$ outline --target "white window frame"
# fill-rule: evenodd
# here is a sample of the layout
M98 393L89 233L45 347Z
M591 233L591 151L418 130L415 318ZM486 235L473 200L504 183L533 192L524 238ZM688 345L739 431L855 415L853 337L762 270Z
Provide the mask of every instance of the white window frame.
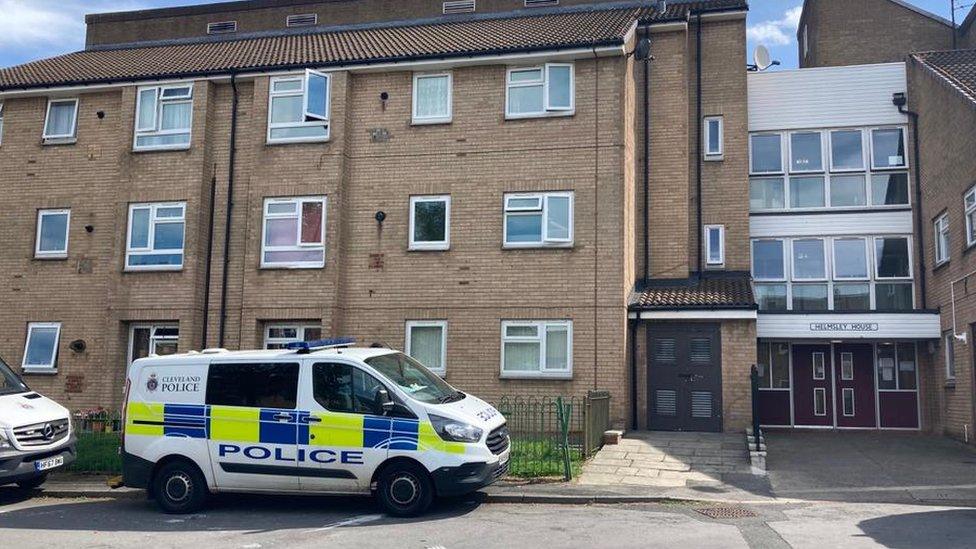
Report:
M194 82L182 84L161 86L145 86L137 89L136 98L136 107L134 125L133 151L184 150L191 148L192 139ZM190 115L189 126L185 129L160 130L163 104L190 104ZM155 89L155 111L153 115L153 123L151 128L143 128L139 127L140 113L142 106L142 92ZM188 141L184 144L158 145L138 145L139 137L166 136L169 135L187 135ZM189 93L182 95L163 99L164 90L188 88Z
M157 336L157 329L170 329L175 328L179 333L179 324L176 322L161 322L159 323L134 323L129 325L127 347L127 364L131 365L134 359L132 354L135 330L140 329L148 329L150 333L148 350L149 352L148 357L158 356L155 352L157 342L176 342L178 347L180 335L172 336Z
M974 236L974 229L976 229L974 223L976 216L976 185L968 189L964 196L964 211L966 234L966 240L967 248L976 245L976 236Z
M889 127L876 127L870 128L868 137L870 149L870 166L872 171L879 171L883 172L892 171L901 171L909 169L909 163L908 142L906 128L902 126L893 126ZM877 131L890 131L897 130L901 133L901 137L905 152L902 164L898 166L876 166L874 163L874 136Z
M422 195L420 196L411 196L409 203L409 222L408 249L415 251L442 251L450 249L451 202L451 195ZM445 221L444 240L440 241L415 241L415 227L416 205L424 202L443 202L445 205Z
M856 417L856 397L854 388L842 388L842 398L841 402L842 416L845 417ZM849 414L845 407L846 401L846 395L850 394L851 409Z
M562 321L502 321L501 326L501 350L500 377L504 379L537 379L541 378L570 380L573 376L573 322L568 320ZM515 343L538 343L540 347L539 358L539 369L535 371L505 371L505 350L508 342ZM549 327L564 327L567 331L567 369L552 369L546 368L546 338ZM536 337L524 336L507 336L507 327L528 327L536 327L537 333Z
M289 197L267 198L263 202L262 221L260 267L264 269L308 269L323 268L325 265L326 247L327 197L323 196ZM266 244L268 220L291 218L297 216L297 225L296 244L292 246L270 246ZM322 219L319 242L313 243L302 243L301 238L302 225L301 219L304 203L322 203ZM266 252L285 251L298 251L322 248L322 261L310 262L267 262L265 258ZM296 214L268 214L270 204L296 203Z
M865 132L865 128L834 128L827 131L828 135L828 141L827 150L829 158L828 166L830 172L842 173L855 172L868 172L867 168L871 164L865 160L865 154L870 154L870 144L865 144L865 134L870 132ZM849 168L837 168L834 166L833 143L834 133L841 133L843 132L858 132L860 136L861 146L861 163L859 167Z
M954 347L955 337L952 329L943 333L943 337L945 366L945 379L948 381L954 381L956 378L955 355Z
M61 322L29 322L27 326L27 331L22 361L22 368L25 373L56 373L57 369L57 363L59 352L60 338L60 334L62 326ZM56 331L52 355L49 363L45 365L27 365L27 359L33 332L36 329L49 329L54 327Z
M426 125L451 123L453 119L453 75L451 71L442 71L440 72L414 73L413 77L412 96L412 125ZM436 116L422 116L418 115L418 85L421 80L431 78L443 78L447 77L447 114Z
M825 172L826 168L823 131L814 129L812 130L807 130L791 131L786 134L787 162L788 165L786 171L791 174L805 174L803 175L819 174ZM821 165L820 169L809 169L803 170L794 168L793 161L793 136L799 134L817 134L819 138L820 157ZM827 203L826 195L830 194L825 192L825 206ZM825 180L825 188L827 183Z
M575 232L574 228L575 210L574 191L561 191L557 192L523 193L506 193L503 197L503 248L543 248L548 247L565 248L572 247L574 243ZM541 240L532 242L509 242L507 230L509 216L516 216L527 213L535 214L541 212L542 218ZM569 199L569 234L567 238L550 238L548 234L549 200L556 197ZM539 199L541 205L537 208L515 207L509 207L509 202L513 199L528 199L535 198Z
M128 212L126 239L125 271L173 271L182 270L185 263L186 245L186 202L173 202L134 203L129 205ZM183 223L183 247L179 251L181 258L180 265L130 265L130 259L135 255L143 256L148 255L172 255L176 253L176 249L168 250L154 250L156 225L171 223ZM132 247L131 240L133 225L133 210L146 208L150 209L147 247ZM181 207L184 214L180 217L157 217L158 209L174 208Z
M787 249L788 243L786 239L780 238L757 238L751 240L751 269L754 280L764 282L787 282L790 277L790 271L788 266L789 262L789 255ZM775 241L780 243L782 251L783 267L783 277L779 278L763 278L757 277L754 270L755 246L757 242L765 242L768 241Z
M265 324L263 341L262 346L263 349L269 349L268 345L273 344L282 345L286 345L290 343L306 341L305 333L307 329L322 329L322 325L318 323L274 322ZM271 337L270 332L274 329L292 329L296 330L296 338L285 338Z
M826 389L822 387L815 387L813 390L814 396L813 400L814 410L814 415L818 417L827 417ZM818 393L822 394L823 410L818 413L817 410L817 395Z
M61 259L67 257L69 246L70 224L70 209L38 209L36 227L35 252L35 258L44 259ZM65 244L63 249L59 250L40 250L43 219L47 216L57 216L63 215L67 217L65 227L65 231L64 240Z
M440 358L441 368L434 368L425 364L431 371L443 377L446 373L447 359L447 343L448 325L447 321L440 320L434 321L422 320L407 320L405 326L405 340L404 351L408 356L412 356L412 347L411 343L412 337L412 330L415 328L439 328L441 331L441 341Z
M840 352L841 360L841 380L846 381L851 381L854 379L853 364L853 352Z
M914 269L912 247L912 241L911 237L902 235L880 235L873 238L873 242L872 254L874 262L874 274L877 281L884 283L894 281L908 281L914 279ZM878 240L891 239L906 239L908 248L908 276L902 277L883 277L879 275L879 270L880 266L878 254L876 253Z
M725 262L725 225L707 225L704 227L705 237L705 247L706 265L714 267L724 266ZM711 255L712 233L713 229L718 231L719 257L714 259Z
M547 63L542 65L511 67L506 71L506 100L505 115L506 119L517 119L559 116L569 116L575 114L575 63ZM543 110L538 112L522 113L511 113L511 88L526 87L536 87L542 85L543 101ZM550 80L549 76L550 68L568 67L570 71L570 106L550 106ZM541 71L542 76L540 80L512 82L511 77L514 72L534 71L535 70Z
M936 266L944 264L950 260L950 229L949 225L948 212L944 212L933 221L934 248L933 246L935 264Z
M79 98L50 98L48 102L42 137L45 142L62 143L76 141L79 104ZM71 131L66 134L48 134L48 127L52 106L56 103L73 103L73 114L72 118Z
M703 156L705 161L718 161L724 159L724 115L704 116L703 123L703 145L702 143ZM718 146L717 150L710 149L712 121L717 123L718 141Z
M748 141L749 156L748 160L749 164L749 174L752 176L769 176L786 175L788 172L788 159L786 150L788 147L784 145L784 136L782 132L768 131L750 133ZM780 170L776 171L769 171L761 172L753 171L753 160L754 154L753 141L752 137L764 137L766 136L775 136L779 138L780 142ZM784 194L785 200L785 204L789 205L789 196ZM788 180L783 183L788 185Z
M842 282L869 281L871 278L871 251L868 244L868 237L853 236L851 237L835 237L831 239L830 254L830 258L832 265L832 277L835 281ZM842 276L838 274L837 269L838 263L836 253L836 243L839 241L857 241L861 241L864 251L864 260L865 258L864 271L867 274L863 277L856 277Z
M824 282L829 279L828 254L827 243L825 238L815 237L800 237L791 239L790 252L791 280L799 282ZM797 266L796 262L797 256L795 249L796 243L806 241L819 241L821 245L823 262L823 273L821 277L806 278L797 276Z
M826 355L822 352L818 351L812 353L811 357L812 379L819 381L826 379L826 361L825 363ZM819 358L820 368L818 374L817 359Z
M304 73L273 77L269 81L266 144L308 143L327 142L331 137L331 128L332 74L306 69ZM272 123L273 99L279 97L300 96L302 97L304 121ZM326 78L326 115L323 119L317 115L308 112L308 92L310 76L322 77ZM313 127L316 126L325 126L325 136L307 137L273 138L272 131L276 129L291 128ZM275 83L283 81L297 81L301 83L300 90L274 91ZM309 121L310 116L313 120Z

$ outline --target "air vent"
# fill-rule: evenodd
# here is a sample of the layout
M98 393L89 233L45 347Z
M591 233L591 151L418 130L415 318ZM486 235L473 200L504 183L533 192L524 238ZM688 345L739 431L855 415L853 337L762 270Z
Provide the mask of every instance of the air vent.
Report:
M536 7L559 6L559 0L524 0L524 7Z
M314 13L310 14L299 14L286 16L286 27L294 27L313 26L317 24L317 14Z
M452 14L471 13L476 11L476 0L457 0L453 1L447 1L443 3L443 14Z
M218 22L208 23L207 28L207 34L216 34L233 33L237 31L237 21L225 21L223 22Z
M656 414L662 416L676 416L676 391L670 390L657 390L656 393L656 407L655 405Z

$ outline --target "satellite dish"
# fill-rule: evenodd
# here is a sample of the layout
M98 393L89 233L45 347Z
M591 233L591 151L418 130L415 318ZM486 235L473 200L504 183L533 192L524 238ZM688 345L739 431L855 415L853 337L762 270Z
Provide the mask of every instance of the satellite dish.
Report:
M758 45L754 51L754 62L756 67L760 72L770 67L772 64L770 53L766 47L762 45Z

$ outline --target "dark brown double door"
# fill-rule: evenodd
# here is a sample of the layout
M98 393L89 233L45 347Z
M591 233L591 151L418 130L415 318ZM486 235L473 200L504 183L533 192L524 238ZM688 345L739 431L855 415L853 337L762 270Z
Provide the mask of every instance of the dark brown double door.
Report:
M800 426L877 428L874 377L873 346L866 343L837 343L833 344L793 344L792 349L792 361L794 424Z
M678 325L670 324L650 324L648 331L648 427L653 430L684 431L709 431L718 432L722 430L722 402L720 330L717 324L698 324Z

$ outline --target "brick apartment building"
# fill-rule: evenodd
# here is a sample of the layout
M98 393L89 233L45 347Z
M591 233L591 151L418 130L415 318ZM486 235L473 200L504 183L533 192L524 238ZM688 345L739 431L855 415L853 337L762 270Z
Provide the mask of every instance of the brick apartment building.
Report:
M919 346L924 359L919 370L924 427L972 443L976 414L973 343L976 326L976 306L970 289L976 264L970 252L976 240L973 224L976 219L976 159L976 103L976 9L972 9L953 30L952 22L898 0L874 0L859 2L806 0L798 32L800 62L803 67L854 65L894 62L906 64L905 114L918 149L911 175L919 183L914 198L917 275L922 306L940 312L940 338Z
M0 303L0 356L21 367L29 385L73 408L119 406L126 364L141 356L213 347L256 348L333 334L404 348L461 388L483 396L581 394L594 388L611 391L615 424L662 428L718 430L743 428L750 415L748 373L756 355L756 313L750 282L744 1L636 2L493 0L251 0L210 5L89 16L86 50L0 70L0 243ZM698 367L693 383L666 364ZM632 53L648 37L652 63Z

